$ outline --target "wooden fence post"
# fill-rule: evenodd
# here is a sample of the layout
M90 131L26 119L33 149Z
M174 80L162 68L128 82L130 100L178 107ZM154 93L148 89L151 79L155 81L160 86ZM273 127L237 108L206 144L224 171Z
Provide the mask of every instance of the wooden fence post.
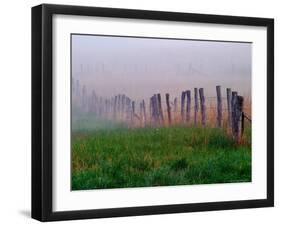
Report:
M235 108L236 104L237 92L234 92L233 90L231 97L231 126L233 136L235 133L234 129L235 127L234 123L235 119Z
M218 127L222 127L222 103L221 90L221 86L216 86L217 100L217 125Z
M141 101L139 106L140 114L140 124L142 127L143 119L143 110L142 103Z
M235 109L237 104L236 105L237 99L237 92L232 91L234 92L232 92L231 103L231 123L232 127L231 125L232 133L233 137L236 138L237 125L235 123L236 117L235 113L236 113Z
M243 111L242 109L241 123L241 138L243 136L244 130L244 124L245 116Z
M232 99L231 94L231 89L229 88L226 89L227 95L227 106L228 116L228 120L229 128L232 128L232 116L231 101L231 97Z
M232 91L233 96L232 94L233 101L231 102L233 103L232 108L233 108L232 113L232 118L233 116L232 122L232 126L233 136L235 140L235 141L239 143L242 137L243 133L243 111L243 103L244 101L242 96L238 96L237 93L233 92Z
M189 123L190 121L190 116L191 102L191 94L190 90L187 90L186 93L186 101L187 99L186 104L186 122Z
M185 110L184 111L185 105L185 92L183 91L181 95L181 114L182 122L186 121L185 120L184 114Z
M129 97L126 97L126 119L127 123L130 121L131 117L131 101Z
M199 89L200 105L201 109L202 123L203 126L206 126L206 109L205 102L204 89L202 88Z
M158 103L159 117L160 115L161 124L165 123L164 122L164 119L162 107L161 100L161 95L159 92L157 95Z
M145 101L143 99L142 102L143 113L144 121L144 125L148 124L147 123L146 109Z
M243 119L243 112L244 98L242 96L238 96L237 99L237 107L236 111L237 111L236 115L238 123L238 142L240 142L243 135L243 128L244 124Z
M150 97L149 102L149 110L150 122L151 126L153 123L153 119L154 121L153 116L154 116L153 113L153 97Z
M154 94L153 97L153 103L152 101L153 105L152 104L153 108L153 115L154 123L155 125L159 124L159 112L158 99L156 94Z
M199 109L198 102L198 89L196 88L194 88L194 124L197 125L197 121L198 107Z
M171 109L169 99L169 93L166 93L166 102L167 108L168 118L168 122L170 126L171 124Z

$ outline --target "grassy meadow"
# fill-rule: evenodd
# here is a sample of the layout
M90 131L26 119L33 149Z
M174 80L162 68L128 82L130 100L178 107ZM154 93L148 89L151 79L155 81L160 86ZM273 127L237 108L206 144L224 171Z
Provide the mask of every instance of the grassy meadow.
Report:
M97 120L85 117L72 122L72 190L100 189L111 188L142 187L177 185L206 184L221 183L246 182L251 181L251 128L247 126L241 144L236 144L226 130L213 127L201 128L203 127L188 127L177 125L169 127L154 128L150 127L140 128L128 128L125 124L108 121Z

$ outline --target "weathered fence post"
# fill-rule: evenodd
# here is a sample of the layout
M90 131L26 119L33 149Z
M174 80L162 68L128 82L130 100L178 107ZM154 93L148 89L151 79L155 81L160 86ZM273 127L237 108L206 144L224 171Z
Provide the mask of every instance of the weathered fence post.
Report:
M231 94L231 125L232 133L234 136L235 131L234 133L235 124L234 126L235 116L235 108L236 104L237 92L234 92L234 90Z
M242 111L241 124L241 138L243 136L244 130L244 124L245 116L243 110Z
M159 112L158 99L156 94L154 94L152 100L154 101L152 101L153 117L154 122L155 126L157 124L159 124Z
M220 86L216 86L217 100L217 125L218 127L222 127L222 101L221 92L221 88Z
M227 106L228 116L228 120L229 128L232 128L232 116L231 101L231 89L229 88L226 89L227 95Z
M142 103L141 101L139 107L140 107L139 111L140 109L140 124L142 127L143 119L143 108Z
M159 117L160 115L161 124L165 123L164 122L164 119L162 107L161 100L161 95L159 92L157 95L158 103Z
M143 99L142 102L143 113L144 121L144 125L148 124L147 123L146 109L145 102Z
M187 98L186 104L187 102L186 107L186 122L189 123L190 121L190 115L191 101L191 94L190 90L187 90L186 93L186 100Z
M131 118L131 101L129 97L126 97L126 120L128 124Z
M204 89L202 88L199 89L200 105L201 109L202 123L203 126L206 126L206 109L205 102Z
M185 110L184 111L185 105L185 92L183 91L181 95L181 114L182 122L186 121L185 120L184 114Z
M194 124L197 125L197 121L198 107L199 109L198 102L198 89L196 88L194 88Z
M167 107L168 121L169 125L171 125L171 109L169 99L169 93L166 93L166 103Z
M244 125L243 118L244 120L243 116L244 98L242 96L238 96L237 99L237 104L236 115L238 123L238 142L240 142L242 138L243 134Z
M150 121L150 125L154 124L153 123L153 119L154 121L153 116L153 97L150 97L149 102L149 111Z
M243 119L243 101L244 101L242 96L238 96L236 92L232 92L232 97L233 99L232 104L233 102L232 109L232 118L233 116L232 122L232 126L233 136L237 143L239 143L242 137L243 133L243 128L244 124Z

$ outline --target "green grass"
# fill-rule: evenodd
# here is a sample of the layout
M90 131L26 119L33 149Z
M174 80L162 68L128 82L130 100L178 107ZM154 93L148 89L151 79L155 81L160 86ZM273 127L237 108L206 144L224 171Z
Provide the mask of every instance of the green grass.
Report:
M246 131L246 141L237 146L233 141L223 130L214 128L193 128L181 127L159 128L147 128L129 129L122 126L118 128L109 125L105 130L97 126L98 130L83 125L80 129L76 127L76 131L72 135L72 190L135 187L201 184L241 182L251 181L251 156L250 129Z

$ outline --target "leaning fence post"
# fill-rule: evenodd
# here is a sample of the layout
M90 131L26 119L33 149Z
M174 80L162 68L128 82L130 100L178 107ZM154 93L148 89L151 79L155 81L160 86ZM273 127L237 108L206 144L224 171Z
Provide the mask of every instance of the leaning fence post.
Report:
M182 122L184 122L185 118L184 119L184 114L185 110L184 112L185 102L185 92L183 91L181 95L181 114Z
M202 88L199 89L200 105L201 111L202 121L202 125L205 126L206 126L206 109L205 102L204 89Z
M191 94L190 90L187 90L186 93L186 100L187 98L186 104L187 102L186 107L186 122L189 123L190 119L190 115L191 101Z
M222 101L221 92L221 88L220 86L216 86L217 100L217 125L218 127L222 127Z
M232 118L231 114L232 116L231 103L231 89L229 88L226 89L227 93L227 103L228 119L228 123L230 128L232 128Z
M168 119L169 125L171 125L171 109L169 99L169 93L166 93L166 103L167 107Z

